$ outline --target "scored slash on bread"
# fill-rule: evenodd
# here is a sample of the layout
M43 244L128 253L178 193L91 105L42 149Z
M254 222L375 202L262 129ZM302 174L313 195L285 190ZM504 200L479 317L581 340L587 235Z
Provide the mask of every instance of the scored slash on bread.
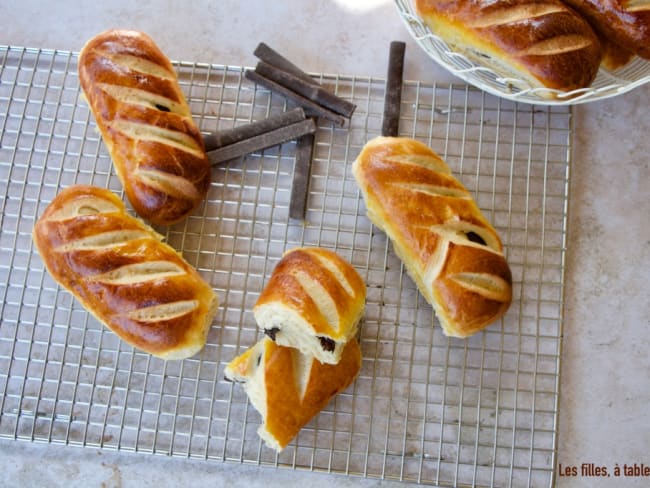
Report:
M287 251L275 268L253 309L255 319L259 327L278 344L297 348L325 363L337 363L345 345L356 333L359 321L365 309L366 286L363 280L352 266L335 253L326 249L302 247Z
M176 73L170 61L146 34L129 30L109 30L96 35L84 45L79 55L78 68L80 84L129 200L139 215L155 224L168 225L179 221L194 209L206 196L210 184L211 166L205 151L202 135L193 121L189 106L179 85Z
M268 337L264 337L252 347L231 361L226 367L224 373L227 380L243 383L243 387L253 406L262 415L263 423L258 430L258 434L270 448L280 451L297 435L301 428L326 406L333 397L348 387L359 373L361 365L361 352L356 339L352 338L341 351L340 361L336 364L321 363L312 356L303 354L297 349L278 345Z
M64 190L55 197L38 220L33 231L34 242L50 275L62 286L72 293L86 309L128 344L163 359L182 359L198 353L205 345L209 328L218 306L217 296L196 270L183 259L174 249L162 242L162 236L141 221L129 215L122 201L109 190L83 185L77 185Z
M508 310L512 296L512 281L510 269L503 254L503 246L496 231L483 216L468 191L452 174L446 163L426 145L413 139L396 137L377 137L366 144L353 164L352 171L362 193L370 220L390 238L394 249L426 300L433 306L445 334L450 336L467 337L498 319Z

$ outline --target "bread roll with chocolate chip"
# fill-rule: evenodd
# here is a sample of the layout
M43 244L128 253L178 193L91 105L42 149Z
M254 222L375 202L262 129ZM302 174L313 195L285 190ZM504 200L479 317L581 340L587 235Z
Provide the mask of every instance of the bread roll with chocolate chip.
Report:
M363 280L351 265L335 253L326 249L305 247L288 250L276 266L268 282L253 309L255 319L258 325L268 336L279 344L300 349L303 353L312 355L325 364L338 362L345 345L357 332L358 323L365 309L366 286Z
M139 220L127 214L123 202L109 190L79 184L63 190L47 207L36 223L33 232L34 243L50 275L63 287L73 294L87 310L127 343L141 350L164 359L182 359L196 354L204 347L209 329L218 306L217 296L196 270L173 249L161 241L162 236Z
M435 0L416 0L416 11L433 32L447 42L451 47L481 65L486 65L506 77L524 80L531 88L547 88L565 91L588 87L596 77L601 59L601 48L597 36L584 18L558 0L533 1L529 0L498 0L487 2L460 0L445 1ZM524 90L528 86L518 86Z
M352 171L362 193L370 220L389 237L395 250L424 297L433 307L445 334L457 337L470 336L498 319L506 312L511 302L512 290L511 272L504 256L502 243L496 231L485 218L467 190L452 174L447 164L432 150L423 143L409 138L389 137L377 137L366 144L353 164Z
M205 198L210 184L211 169L201 134L194 122L188 105L179 85L176 73L170 62L149 36L141 32L128 30L108 30L89 40L81 50L78 63L79 80L85 96L130 202L137 213L154 224L167 225L180 221Z
M352 338L341 351L340 361L336 364L327 364L317 361L313 356L303 354L296 349L279 345L267 337L263 337L258 343L230 362L226 367L224 373L227 380L243 383L243 387L255 409L261 414L264 423L258 428L258 433L268 447L280 451L285 448L301 429L306 424L326 406L333 397L347 388L354 380L360 371L361 363L361 351L356 339Z

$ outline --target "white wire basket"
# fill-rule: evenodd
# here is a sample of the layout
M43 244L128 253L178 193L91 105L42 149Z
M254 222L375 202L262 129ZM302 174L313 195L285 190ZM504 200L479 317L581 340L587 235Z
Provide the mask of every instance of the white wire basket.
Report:
M398 11L409 32L422 49L435 61L453 74L472 85L494 95L520 102L549 105L570 105L591 102L621 95L650 81L650 63L638 57L624 67L612 72L601 67L591 87L566 92L547 88L532 87L524 80L505 75L496 71L491 67L479 64L456 51L430 30L417 13L413 0L395 0Z

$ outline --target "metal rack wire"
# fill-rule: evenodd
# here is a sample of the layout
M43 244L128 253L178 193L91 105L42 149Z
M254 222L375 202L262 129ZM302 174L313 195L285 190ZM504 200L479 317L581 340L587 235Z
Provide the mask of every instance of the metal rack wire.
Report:
M80 99L75 53L0 46L0 194L2 209L0 241L0 437L4 438L305 469L448 486L551 486L556 449L571 126L570 108L519 105L463 86L405 82L402 100L401 134L421 139L439 152L469 189L504 240L514 279L514 303L504 319L468 340L447 339L383 235L370 224L349 168L365 141L380 134L385 80L322 74L319 81L358 105L349 125L340 129L321 122L317 132L305 223L288 219L288 211L295 145L289 143L215 167L209 197L197 211L180 224L159 230L214 287L222 303L202 353L184 361L166 362L132 349L103 327L50 278L32 244L31 231L37 217L61 188L80 182L106 187L122 195L121 187L85 103ZM360 377L302 430L280 455L264 447L255 433L261 421L240 388L223 380L224 365L260 338L250 310L283 251L295 246L320 246L332 249L351 262L367 281L367 308L360 333L363 361ZM248 83L239 67L180 62L174 64L199 126L207 132L256 120L287 109L285 99Z

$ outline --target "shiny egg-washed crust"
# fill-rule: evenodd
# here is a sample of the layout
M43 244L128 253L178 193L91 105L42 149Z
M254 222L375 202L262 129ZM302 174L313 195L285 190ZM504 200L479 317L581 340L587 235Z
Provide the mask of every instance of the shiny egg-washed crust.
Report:
M216 294L194 269L150 227L128 214L122 201L109 190L83 185L78 185L63 190L47 207L33 229L33 240L49 274L63 287L72 293L87 310L127 343L141 350L164 359L180 359L194 355L204 347L208 331L218 306Z
M324 362L333 363L337 361L346 342L356 334L358 323L365 309L366 287L361 277L351 264L332 251L316 247L302 247L288 250L279 261L253 309L258 326L280 344L301 349L304 353L311 353Z
M512 292L511 272L504 256L501 240L495 230L485 218L467 190L451 173L446 163L433 151L421 142L409 138L379 137L367 142L351 168L364 198L369 219L388 235L395 250L426 300L432 305L446 335L466 338L500 318L507 310L511 302Z
M603 57L601 65L604 69L612 71L619 69L625 66L635 58L635 54L619 45L609 38L608 38L603 35L598 35L601 41L601 45L603 49Z
M81 87L106 145L129 200L139 215L155 224L168 225L179 221L199 205L206 195L210 184L211 170L200 131L193 121L190 109L180 88L175 70L168 59L145 33L127 30L110 30L99 34L85 43L79 55L78 70Z
M321 363L311 356L303 354L296 349L279 345L266 337L232 361L226 366L224 373L226 378L232 381L241 382L254 407L263 416L263 425L258 429L258 433L268 447L281 451L297 435L301 428L325 407L333 397L348 387L358 375L361 365L361 352L358 342L353 338L347 343L337 364L329 364Z
M591 23L594 28L602 37L614 43L629 52L650 60L650 0L562 0L568 5L572 7Z
M424 22L437 35L449 43L452 47L478 63L486 65L515 79L523 79L534 88L547 88L564 91L588 87L596 77L601 60L601 46L595 33L586 20L558 0L533 1L529 0L498 0L489 2L465 1L416 0L416 10Z

